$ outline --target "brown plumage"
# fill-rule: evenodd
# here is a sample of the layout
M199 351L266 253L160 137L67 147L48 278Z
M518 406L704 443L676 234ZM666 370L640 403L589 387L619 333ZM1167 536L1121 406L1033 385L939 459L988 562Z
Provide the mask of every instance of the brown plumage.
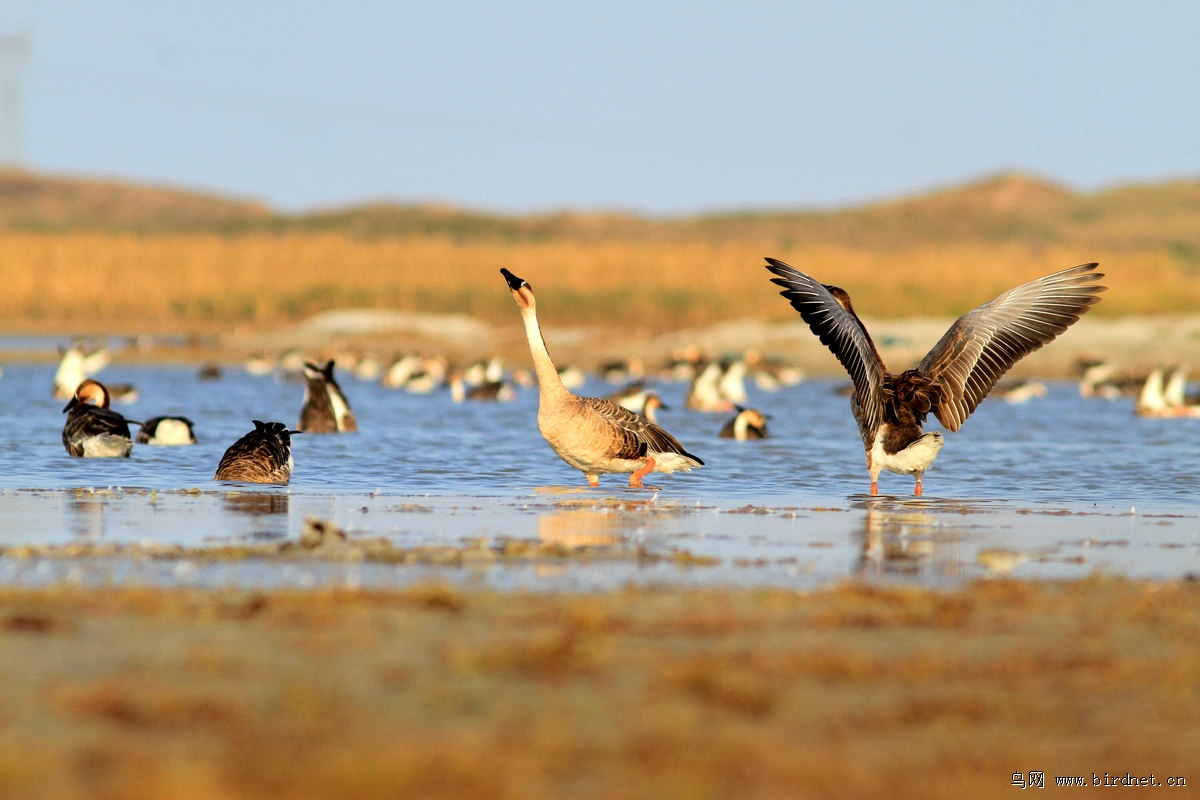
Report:
M128 421L120 414L110 409L110 393L104 385L93 379L84 379L76 388L72 398L62 411L68 415L62 433L62 442L68 453L76 457L127 457L131 455L133 443Z
M1098 263L1084 264L1023 284L976 308L956 320L915 369L896 374L889 372L844 289L820 283L779 260L767 258L767 269L779 277L771 278L821 341L833 352L853 380L852 409L863 439L872 480L872 494L877 493L877 478L882 469L916 476L915 494L921 494L921 478L943 444L941 433L923 433L922 426L931 412L948 431L956 431L1015 362L1058 337L1096 302L1105 287L1095 284L1103 275L1094 271Z
M312 362L305 362L304 371L306 381L304 402L301 410L298 427L300 431L311 433L325 433L357 431L356 421L348 402L334 376L335 361L330 359L322 367Z
M294 463L291 452L291 435L301 431L289 431L283 423L254 421L255 429L239 439L225 451L213 480L285 484L289 482Z
M643 417L607 399L578 397L567 390L548 352L537 321L535 299L530 285L505 269L500 269L522 314L539 386L539 429L551 448L566 462L584 473L590 485L598 485L600 473L630 473L630 487L640 487L644 476L651 472L689 471L704 464L699 458L686 452L681 444L667 432Z

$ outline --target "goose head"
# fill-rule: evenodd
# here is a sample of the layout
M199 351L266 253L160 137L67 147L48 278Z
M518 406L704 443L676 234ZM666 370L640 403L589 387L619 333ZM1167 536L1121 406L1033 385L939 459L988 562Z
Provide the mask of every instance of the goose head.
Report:
M499 270L504 277L509 287L518 306L523 310L533 309L535 305L535 301L531 286L525 280L520 278L505 268Z
M110 396L106 386L90 378L82 381L77 387L72 398L64 408L62 412L66 413L80 405L87 404L106 409L110 407Z

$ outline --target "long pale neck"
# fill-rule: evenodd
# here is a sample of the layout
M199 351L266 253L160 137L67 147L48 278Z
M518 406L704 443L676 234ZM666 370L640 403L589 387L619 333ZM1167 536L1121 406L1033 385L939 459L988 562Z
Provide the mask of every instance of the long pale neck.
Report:
M522 309L522 316L540 390L544 394L569 394L551 358L541 333L534 308Z

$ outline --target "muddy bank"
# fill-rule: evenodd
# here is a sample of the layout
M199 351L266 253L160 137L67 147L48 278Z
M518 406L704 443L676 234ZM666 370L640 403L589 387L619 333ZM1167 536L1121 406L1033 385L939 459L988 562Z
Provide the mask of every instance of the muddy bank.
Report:
M1144 583L1100 579L1062 584L983 580L950 593L849 584L814 592L651 589L582 594L472 592L433 583L393 592L272 592L50 588L0 591L0 634L6 656L0 692L0 795L27 798L546 798L991 797L1012 794L1014 773L1040 772L1049 786L1056 777L1131 773L1195 785L1200 713L1200 590L1195 582Z

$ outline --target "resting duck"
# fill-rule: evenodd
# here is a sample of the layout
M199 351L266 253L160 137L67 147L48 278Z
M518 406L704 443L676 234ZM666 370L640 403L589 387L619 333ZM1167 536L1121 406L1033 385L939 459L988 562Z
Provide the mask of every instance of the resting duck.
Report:
M895 375L887 370L875 345L852 306L849 295L841 288L822 284L781 261L767 257L767 269L777 276L770 280L785 289L781 292L848 371L855 385L851 405L863 439L873 495L878 493L878 476L882 470L916 476L914 495L922 494L922 477L944 444L943 434L921 430L927 415L932 412L948 431L956 431L1001 378L1018 360L1058 337L1096 302L1105 288L1094 283L1104 276L1094 271L1098 263L1083 264L1030 282L1009 291L959 318L916 368Z
M239 439L225 451L214 476L214 480L285 484L289 482L294 463L291 451L291 436L301 431L289 431L283 423L254 421L255 429Z
M138 444L164 445L189 445L197 443L194 433L194 423L186 417L178 416L156 416L141 423L141 427L136 440Z
M351 408L333 374L335 363L331 358L322 367L312 362L305 362L304 369L306 383L305 388L305 397L300 416L298 427L300 431L311 433L327 433L357 431L356 421Z
M732 438L739 441L754 440L759 440L767 438L767 417L757 409L737 407L738 413L726 423L719 433L720 438Z
M550 357L537 320L534 295L529 284L506 269L500 269L521 312L539 385L539 429L551 448L569 465L582 471L591 486L597 486L602 473L630 474L629 485L633 488L641 487L643 478L651 472L670 473L689 470L703 465L703 461L686 451L678 441L663 429L635 413L609 400L576 396L565 387Z
M62 411L68 414L62 433L63 444L69 454L76 457L130 457L133 444L128 422L121 414L110 409L110 397L108 389L96 380L88 378L83 380L77 387L72 398Z

